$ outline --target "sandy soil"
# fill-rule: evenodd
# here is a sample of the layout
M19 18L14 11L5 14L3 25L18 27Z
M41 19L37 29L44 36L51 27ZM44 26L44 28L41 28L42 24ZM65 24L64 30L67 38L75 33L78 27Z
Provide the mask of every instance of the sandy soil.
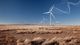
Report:
M60 25L54 25L56 26L52 25L54 26L42 25L0 25L0 45L80 45L80 26L74 26ZM24 41L27 40L26 42ZM30 43L29 41L30 39Z

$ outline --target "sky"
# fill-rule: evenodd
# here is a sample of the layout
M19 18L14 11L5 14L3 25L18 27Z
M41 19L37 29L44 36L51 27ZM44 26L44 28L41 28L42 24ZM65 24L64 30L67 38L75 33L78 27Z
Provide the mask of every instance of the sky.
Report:
M80 3L76 5L70 5L70 9L71 7L70 12L69 14L69 9L67 5L67 2L77 3L80 1L78 0L0 0L0 24L41 24L41 20L43 24L44 22L45 24L49 23L50 19L49 21L49 14L43 14L44 12L48 12L51 6L54 5L55 5L55 7L66 12L68 13L59 12L61 11L55 9L55 8L52 10L53 15L56 17L56 23L65 24L70 25L74 24L75 25L80 25ZM52 23L54 23L55 21L53 17L52 19Z

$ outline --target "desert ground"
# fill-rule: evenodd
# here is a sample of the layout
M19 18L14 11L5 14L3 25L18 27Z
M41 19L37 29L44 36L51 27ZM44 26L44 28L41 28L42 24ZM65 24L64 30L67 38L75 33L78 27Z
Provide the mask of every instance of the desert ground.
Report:
M0 25L0 45L80 45L80 26L76 25L78 26L70 25Z

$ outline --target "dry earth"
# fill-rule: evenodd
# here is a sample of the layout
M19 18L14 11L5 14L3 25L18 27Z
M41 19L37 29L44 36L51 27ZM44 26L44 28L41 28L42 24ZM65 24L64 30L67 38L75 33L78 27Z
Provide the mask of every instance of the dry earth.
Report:
M0 25L0 45L80 45L80 26L75 26L61 25L54 25L56 26L52 25L54 26L44 25Z

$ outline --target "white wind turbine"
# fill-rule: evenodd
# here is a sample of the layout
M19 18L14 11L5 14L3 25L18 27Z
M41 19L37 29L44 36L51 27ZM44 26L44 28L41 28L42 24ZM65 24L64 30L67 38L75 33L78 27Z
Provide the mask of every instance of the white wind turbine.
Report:
M52 16L55 20L55 17L52 12L52 11L54 7L54 4L49 10L49 11L42 14L49 14L50 18L50 22L49 22L51 26L52 22Z
M62 10L58 8L57 8L53 5L49 10L49 11L42 14L49 14L50 18L50 26L52 23L52 16L55 20L55 14L54 16L52 12L54 11L52 11L53 9L54 8L59 11L65 14L68 14L68 12ZM70 12L70 5L76 5L80 4L80 1L80 0L79 1L79 2L75 3L71 2L67 2L68 10L69 8L69 14Z
M45 20L47 20L43 17L41 21L40 20L40 24L45 24Z
M75 5L73 6L80 4L80 0L76 3L71 2L67 2L67 6L69 10L69 14L70 12L70 8L71 10L70 5Z

